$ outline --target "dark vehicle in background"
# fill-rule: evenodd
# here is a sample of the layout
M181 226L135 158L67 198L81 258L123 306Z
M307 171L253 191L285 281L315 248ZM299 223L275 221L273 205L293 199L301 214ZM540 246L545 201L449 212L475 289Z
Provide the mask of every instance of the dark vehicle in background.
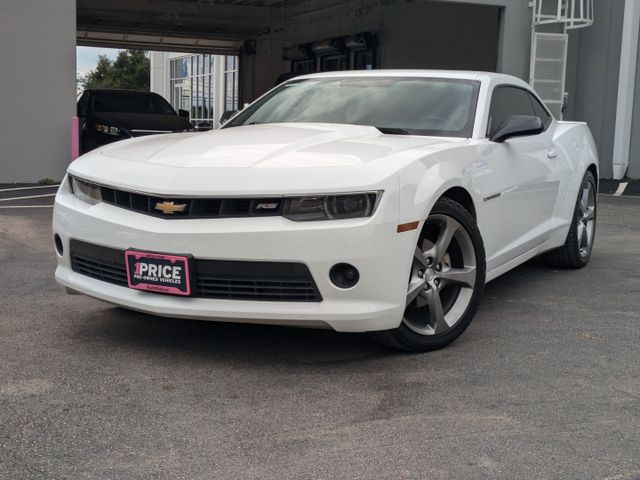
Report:
M157 134L193 131L194 127L189 121L189 112L180 109L178 114L167 101L156 93L126 90L90 89L84 91L80 97L77 106L80 123L80 152L85 153L98 147L117 141L140 136Z

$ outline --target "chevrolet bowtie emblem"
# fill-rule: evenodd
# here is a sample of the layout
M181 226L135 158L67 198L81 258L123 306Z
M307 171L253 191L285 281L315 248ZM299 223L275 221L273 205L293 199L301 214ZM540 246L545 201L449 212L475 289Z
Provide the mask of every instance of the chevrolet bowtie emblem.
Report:
M167 215L171 215L177 213L184 212L188 206L185 204L176 204L172 201L165 201L161 202L156 202L155 209L160 211Z

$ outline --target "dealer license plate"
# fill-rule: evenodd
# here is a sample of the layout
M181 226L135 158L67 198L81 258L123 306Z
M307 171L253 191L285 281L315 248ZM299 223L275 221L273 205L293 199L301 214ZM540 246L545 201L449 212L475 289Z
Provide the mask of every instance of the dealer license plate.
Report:
M190 273L191 257L186 255L174 255L140 251L130 249L125 251L125 261L129 288L169 294L186 296L191 295L191 282Z

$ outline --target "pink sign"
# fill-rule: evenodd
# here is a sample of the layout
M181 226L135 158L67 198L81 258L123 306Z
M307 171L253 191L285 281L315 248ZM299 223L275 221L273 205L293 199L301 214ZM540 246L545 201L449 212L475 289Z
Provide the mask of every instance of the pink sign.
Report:
M189 267L189 259L185 256L168 255L146 252L128 250L124 253L129 287L135 289L186 296L191 295L191 285Z

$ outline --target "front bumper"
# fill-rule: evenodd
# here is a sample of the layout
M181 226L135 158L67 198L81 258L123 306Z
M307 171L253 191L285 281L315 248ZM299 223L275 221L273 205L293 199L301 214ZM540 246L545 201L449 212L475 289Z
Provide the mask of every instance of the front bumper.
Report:
M167 317L333 328L338 331L362 332L394 328L399 325L404 309L407 280L415 237L410 232L398 234L396 230L398 211L398 195L391 189L387 189L373 217L365 219L312 222L294 222L281 217L166 220L130 211L104 203L92 206L77 199L63 183L56 198L53 220L53 232L61 237L64 254L59 256L55 276L57 281L64 286L104 301L130 309ZM177 297L130 289L85 276L72 271L69 250L70 239L123 250L128 248L169 253L189 253L198 259L224 260L300 262L308 267L322 297L320 302L259 301ZM340 289L332 284L329 278L330 267L341 262L347 262L357 267L360 273L359 283L351 289Z

